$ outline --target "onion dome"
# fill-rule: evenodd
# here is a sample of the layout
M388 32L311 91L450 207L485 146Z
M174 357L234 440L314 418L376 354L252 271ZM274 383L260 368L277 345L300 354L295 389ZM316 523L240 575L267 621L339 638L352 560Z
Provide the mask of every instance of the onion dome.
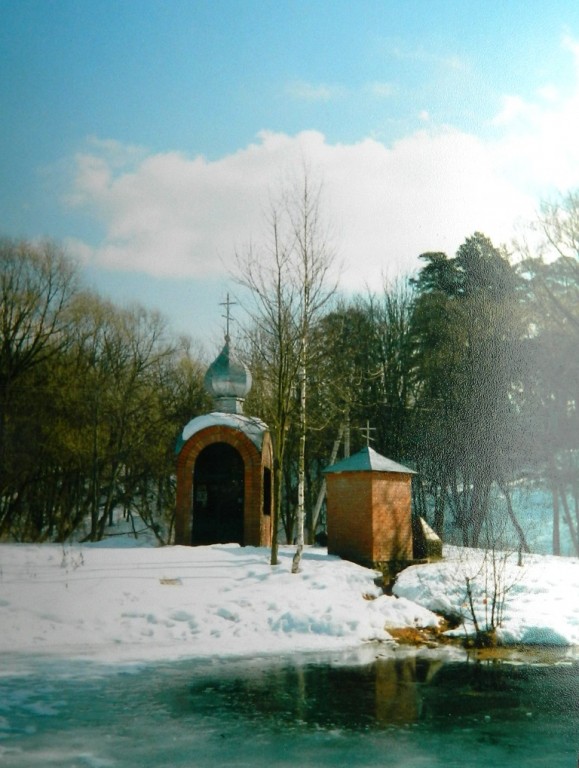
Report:
M204 381L205 389L214 398L216 411L227 413L242 414L244 400L251 388L252 380L250 372L246 365L238 358L230 344L230 339L226 335L224 348L207 370Z

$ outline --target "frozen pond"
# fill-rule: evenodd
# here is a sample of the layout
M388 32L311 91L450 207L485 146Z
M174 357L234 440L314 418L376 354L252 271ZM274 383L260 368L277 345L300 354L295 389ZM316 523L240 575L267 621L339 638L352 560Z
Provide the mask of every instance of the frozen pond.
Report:
M119 667L6 656L0 663L0 764L4 767L106 767L191 766L402 766L406 768L516 766L575 767L579 745L578 681L579 663L575 656L546 664L481 663L444 660L439 654L429 652L371 659L359 655L305 656L296 658L223 661L194 661Z

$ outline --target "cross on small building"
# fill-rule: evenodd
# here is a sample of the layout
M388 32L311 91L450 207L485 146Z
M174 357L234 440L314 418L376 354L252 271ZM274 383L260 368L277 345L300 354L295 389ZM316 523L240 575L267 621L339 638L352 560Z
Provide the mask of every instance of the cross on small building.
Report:
M219 304L226 307L226 314L222 315L226 320L226 332L225 339L228 344L230 340L230 323L232 320L230 308L237 303L232 301L231 302L229 293L227 293L226 301Z
M374 439L370 433L376 432L375 428L369 426L369 420L367 420L365 427L361 427L360 430L362 434L366 441L366 446L370 447L370 441Z

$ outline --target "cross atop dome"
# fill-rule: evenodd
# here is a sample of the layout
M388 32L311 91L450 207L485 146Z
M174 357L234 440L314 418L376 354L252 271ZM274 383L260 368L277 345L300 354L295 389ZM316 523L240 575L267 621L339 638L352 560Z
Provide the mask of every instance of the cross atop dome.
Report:
M209 367L205 376L204 383L206 391L214 398L215 410L224 413L230 413L243 414L243 404L252 384L252 378L249 370L237 355L231 345L230 332L231 314L230 309L235 303L230 300L229 293L227 299L221 305L226 307L226 325L225 344L219 355Z
M229 292L228 294L227 292L226 301L221 303L220 306L226 306L226 314L222 316L226 319L226 329L225 340L228 344L230 341L230 324L232 319L230 310L231 306L235 305L237 303L230 300Z

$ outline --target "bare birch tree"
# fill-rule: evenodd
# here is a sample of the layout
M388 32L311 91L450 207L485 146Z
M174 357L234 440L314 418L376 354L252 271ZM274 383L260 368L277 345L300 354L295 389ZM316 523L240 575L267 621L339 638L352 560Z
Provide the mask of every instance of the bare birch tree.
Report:
M304 545L305 497L305 455L307 424L307 374L311 359L308 343L311 330L335 292L335 286L331 281L331 271L334 261L321 217L321 186L312 182L308 173L304 172L301 182L291 187L270 204L267 220L267 237L261 249L251 245L245 253L237 255L236 281L250 292L251 301L245 305L253 326L249 335L253 358L261 367L267 414L272 430L274 449L273 475L275 500L273 513L271 563L278 564L278 529L281 513L283 468L289 431L297 424L299 442L296 552L291 570L297 573Z
M305 506L305 468L307 421L307 374L310 362L309 336L312 328L335 291L329 279L329 273L333 263L333 254L329 246L321 218L320 203L321 188L312 186L306 173L300 189L296 189L295 199L289 208L291 227L295 240L297 271L301 285L299 349L300 353L299 376L299 390L300 394L298 484L298 491L296 551L292 565L292 573L298 573L304 545Z

